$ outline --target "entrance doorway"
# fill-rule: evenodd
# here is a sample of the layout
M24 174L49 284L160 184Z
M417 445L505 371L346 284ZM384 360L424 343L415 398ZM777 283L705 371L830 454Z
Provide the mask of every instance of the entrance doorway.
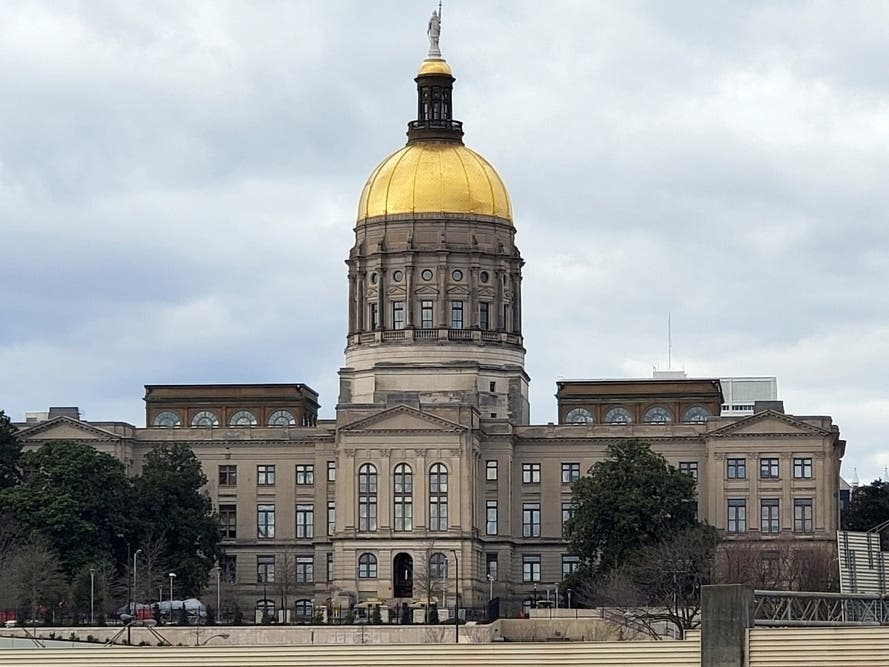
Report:
M411 555L406 553L400 553L395 556L393 563L393 590L395 598L409 598L413 597L413 560Z

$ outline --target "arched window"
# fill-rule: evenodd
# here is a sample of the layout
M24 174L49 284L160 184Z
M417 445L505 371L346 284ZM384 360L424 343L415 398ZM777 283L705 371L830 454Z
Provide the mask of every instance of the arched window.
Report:
M631 413L624 407L616 407L608 410L604 418L604 423L631 423L633 420Z
M171 428L178 427L182 424L178 414L172 411L162 411L156 415L153 421L153 425L157 427Z
M359 521L358 530L364 532L373 532L377 530L377 470L374 465L367 463L359 467L358 492L358 507Z
M191 425L194 427L215 427L219 426L219 421L217 415L213 412L208 410L204 410L196 413L192 418Z
M672 414L668 409L661 406L656 406L647 410L643 418L643 422L648 423L666 424L672 422Z
M257 615L260 619L264 615L272 619L275 619L275 602L271 599L261 599L257 601L256 608Z
M429 474L429 530L436 531L442 531L447 530L448 524L448 471L444 464L436 463L431 466Z
M444 554L439 552L431 555L429 561L429 575L431 580L435 581L445 579L447 576L447 558Z
M296 422L293 413L287 410L277 410L270 415L268 419L268 426L282 426L295 425Z
M706 422L707 418L711 416L709 411L705 408L701 406L694 406L687 409L684 414L682 420L684 422L688 422L697 423Z
M362 579L373 579L377 578L377 558L374 554L368 553L364 553L359 556L358 563L358 577Z
M254 426L257 424L257 420L254 414L247 410L240 410L232 415L229 422L231 426Z
M313 613L313 604L311 600L307 599L300 599L295 602L294 608L295 616L300 620L311 620Z
M412 468L407 464L401 463L395 467L393 492L394 504L394 531L412 531L413 503L412 497L413 481Z
M566 415L565 422L571 424L588 424L593 423L594 417L590 411L581 407L570 410Z

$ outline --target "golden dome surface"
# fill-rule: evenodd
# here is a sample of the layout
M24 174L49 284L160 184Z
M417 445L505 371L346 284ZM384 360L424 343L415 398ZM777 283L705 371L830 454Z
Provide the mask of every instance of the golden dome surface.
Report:
M419 141L410 143L383 160L370 176L361 194L358 211L358 222L372 217L416 213L461 213L492 216L511 221L512 217L510 199L505 186L494 168L481 156L460 143L449 142Z
M449 65L444 59L436 58L428 58L422 62L417 75L440 74L452 75L452 71Z

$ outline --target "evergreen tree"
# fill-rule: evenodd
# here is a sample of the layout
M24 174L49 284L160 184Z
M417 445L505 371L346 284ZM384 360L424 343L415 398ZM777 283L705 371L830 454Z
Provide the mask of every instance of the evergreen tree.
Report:
M166 545L165 562L177 573L176 584L183 598L200 594L217 559L221 556L219 528L210 499L202 490L207 480L195 455L187 445L186 444L159 445L146 455L142 474L134 480L137 534L141 536L162 535Z
M698 525L696 518L695 481L688 475L670 466L663 457L653 452L647 444L634 440L627 440L608 446L608 458L593 465L590 474L577 480L571 488L576 511L565 527L572 553L579 555L586 569L600 574L632 561L643 547L659 543L683 530Z
M20 483L21 477L19 463L21 455L22 446L16 437L16 429L4 411L0 410L0 491L14 486Z

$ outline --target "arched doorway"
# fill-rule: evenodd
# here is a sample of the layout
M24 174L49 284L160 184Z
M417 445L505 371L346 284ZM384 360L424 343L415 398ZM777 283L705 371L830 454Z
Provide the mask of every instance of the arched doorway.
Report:
M413 560L411 555L406 553L400 553L395 556L393 563L393 589L395 598L409 598L413 597Z

